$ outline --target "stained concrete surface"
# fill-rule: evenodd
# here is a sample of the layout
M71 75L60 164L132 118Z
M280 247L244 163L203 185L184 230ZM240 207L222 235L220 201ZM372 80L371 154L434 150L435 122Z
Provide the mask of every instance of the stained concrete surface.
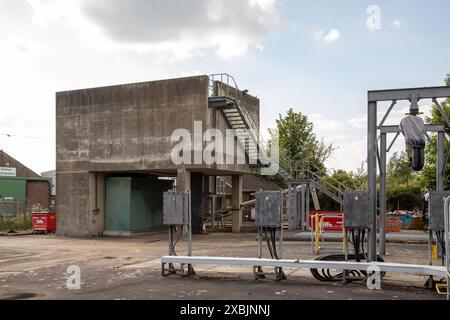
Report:
M181 278L177 276L161 277L160 257L167 254L167 233L159 233L146 236L131 238L113 238L79 239L40 235L13 237L0 237L0 299L176 299L204 300L213 299L225 300L270 299L320 299L324 300L345 299L387 299L392 300L415 299L419 300L440 299L434 292L423 288L425 281L424 277L400 275L388 275L381 291L369 291L363 283L356 283L345 285L340 284L320 283L311 276L308 270L293 271L287 269L288 281L276 282L269 278L259 281L252 281L252 268L234 268L207 266L196 266L197 276L190 278ZM194 236L194 255L206 256L255 257L257 252L256 234L210 234L202 236ZM403 262L424 264L427 260L427 247L423 245L388 244L389 256L385 257L388 262ZM306 259L316 258L310 254L310 245L305 242L285 242L285 258ZM70 265L78 265L81 270L81 290L68 290L66 286L67 277L66 270ZM340 252L340 244L327 242L322 254ZM178 254L183 254L187 248L182 243L177 249Z

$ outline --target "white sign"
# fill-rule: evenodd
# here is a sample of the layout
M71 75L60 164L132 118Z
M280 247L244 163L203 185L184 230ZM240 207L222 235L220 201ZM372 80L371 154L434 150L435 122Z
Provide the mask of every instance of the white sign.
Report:
M16 168L4 167L0 167L0 176L12 177L16 177Z

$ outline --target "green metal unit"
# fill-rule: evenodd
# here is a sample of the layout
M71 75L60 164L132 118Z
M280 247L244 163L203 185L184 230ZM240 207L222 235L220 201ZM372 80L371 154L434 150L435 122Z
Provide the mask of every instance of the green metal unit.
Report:
M163 193L172 187L172 182L160 180L152 177L108 177L106 185L106 223L105 227L107 231L141 232L155 230L163 228L162 218L163 220L162 211Z

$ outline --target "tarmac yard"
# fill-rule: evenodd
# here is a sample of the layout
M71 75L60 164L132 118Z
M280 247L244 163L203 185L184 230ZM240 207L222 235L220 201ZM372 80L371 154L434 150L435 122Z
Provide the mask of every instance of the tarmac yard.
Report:
M434 292L424 288L426 278L412 275L387 275L381 290L369 291L363 282L344 285L340 283L322 283L313 278L309 270L286 270L288 281L276 282L269 278L257 281L252 280L252 268L238 268L211 266L194 266L197 275L189 278L182 278L176 275L162 278L160 258L168 253L167 233L157 233L152 235L130 238L111 238L79 239L40 235L0 237L0 299L79 299L136 300L144 299L197 300L243 300L304 299L343 300L376 299L400 300L411 299L424 300L445 299ZM256 234L217 234L194 236L193 249L195 256L218 256L251 258L257 255ZM416 264L427 264L427 246L415 244L388 244L389 256L384 259L388 262L396 262ZM284 257L288 259L315 259L310 250L310 242L284 242ZM81 284L79 289L69 289L67 285L71 266L76 266L81 272ZM327 243L321 255L341 252L341 243ZM183 242L177 246L177 254L182 255L186 252Z

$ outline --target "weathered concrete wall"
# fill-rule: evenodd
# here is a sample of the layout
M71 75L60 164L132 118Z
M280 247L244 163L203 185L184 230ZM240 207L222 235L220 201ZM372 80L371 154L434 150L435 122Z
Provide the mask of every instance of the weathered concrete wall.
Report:
M184 128L193 132L194 121L207 122L208 103L207 99L208 89L208 77L196 77L152 82L57 93L57 157L59 161L59 171L71 171L75 168L90 171L123 171L157 169L176 169L171 160L170 155L174 144L169 141L175 129Z
M176 174L178 169L189 169L195 172L208 172L213 173L219 168L215 166L195 165L178 167L171 162L171 152L176 143L170 142L174 129L186 129L194 133L194 121L202 121L204 130L214 127L208 101L208 76L193 77L63 92L56 93L57 178L58 192L57 191L58 234L72 236L102 235L104 220L104 176L94 177L95 173L136 172L160 172L166 174ZM251 169L245 166L221 166L219 169L235 173L250 173ZM95 186L97 178L97 193Z

